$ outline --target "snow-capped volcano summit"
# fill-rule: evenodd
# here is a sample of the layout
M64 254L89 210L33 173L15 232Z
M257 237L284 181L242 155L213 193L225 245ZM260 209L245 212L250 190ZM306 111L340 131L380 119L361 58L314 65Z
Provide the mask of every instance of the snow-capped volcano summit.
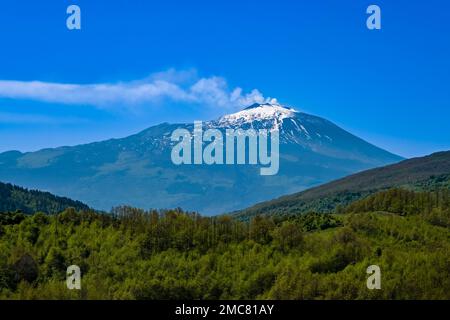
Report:
M257 121L265 121L269 120L273 123L272 129L278 128L279 124L286 118L291 118L295 117L296 110L274 103L266 103L262 104L254 104L238 112L232 114L226 115L222 117L217 120L217 125L222 126L227 126L232 127L241 126L245 124L251 124Z
M207 126L212 128L225 129L229 128L238 129L256 129L254 130L265 129L271 131L278 130L280 135L280 143L292 143L304 145L314 143L322 144L330 143L334 139L329 135L335 129L333 124L324 119L300 112L293 108L276 103L264 103L262 104L254 104L238 112L220 117L218 120L208 122Z

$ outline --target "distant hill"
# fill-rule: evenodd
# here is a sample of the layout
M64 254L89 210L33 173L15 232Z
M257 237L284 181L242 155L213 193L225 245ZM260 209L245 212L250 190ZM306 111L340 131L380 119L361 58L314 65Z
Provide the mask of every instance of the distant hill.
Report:
M361 172L311 189L258 204L247 209L235 212L235 216L245 219L258 214L267 215L287 215L308 212L306 211L327 212L332 211L340 205L344 206L363 197L379 191L397 187L416 190L431 190L437 188L450 188L450 151L435 153L425 157L410 159L391 165Z
M34 190L30 190L10 184L0 183L0 212L14 212L18 210L22 211L24 213L31 214L37 212L43 212L51 214L60 212L69 207L72 207L78 210L89 210L90 208L85 204L79 201L75 201L64 197L59 197L47 192L43 192Z

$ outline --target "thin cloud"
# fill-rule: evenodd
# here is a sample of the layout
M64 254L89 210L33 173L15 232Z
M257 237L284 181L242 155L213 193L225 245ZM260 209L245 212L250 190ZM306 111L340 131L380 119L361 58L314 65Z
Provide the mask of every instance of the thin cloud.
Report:
M141 80L128 82L84 84L70 84L35 81L22 81L0 80L0 98L5 98L74 105L89 105L104 109L142 105L159 102L167 100L184 103L193 103L213 107L232 109L256 103L261 103L273 100L265 97L256 89L246 93L239 87L230 89L225 79L220 77L198 78L195 70L183 71L177 71L172 69L165 72L157 73Z

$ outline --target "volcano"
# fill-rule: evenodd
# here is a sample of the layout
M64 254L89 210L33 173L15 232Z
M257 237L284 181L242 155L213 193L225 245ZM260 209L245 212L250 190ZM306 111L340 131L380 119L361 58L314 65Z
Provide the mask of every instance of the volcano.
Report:
M108 210L115 206L125 204L143 208L169 208L180 207L186 210L198 211L203 214L218 214L244 208L256 203L299 191L364 170L397 162L402 158L367 142L344 130L328 120L275 103L253 104L241 111L202 123L205 127L222 130L231 129L279 130L280 154L278 174L271 176L260 176L258 165L175 165L171 160L171 150L175 143L171 139L172 132L177 129L193 130L193 124L174 124L164 123L151 127L132 136L75 146L54 148L25 153L11 151L0 154L0 181L51 192L57 195L79 200L97 209Z

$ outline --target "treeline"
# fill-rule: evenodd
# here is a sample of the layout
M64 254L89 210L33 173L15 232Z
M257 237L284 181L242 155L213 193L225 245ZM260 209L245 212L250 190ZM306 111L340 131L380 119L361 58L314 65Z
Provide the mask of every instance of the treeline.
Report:
M403 215L415 215L420 214L434 224L445 227L450 227L450 189L441 189L431 192L416 192L408 190L396 188L374 194L364 199L356 201L349 205L344 211L348 213L369 212L381 211Z
M181 209L169 210L153 210L147 211L127 206L121 206L112 209L112 223L135 234L145 234L142 244L142 250L145 256L172 248L183 250L197 249L203 252L222 244L239 243L246 240L250 240L263 245L271 243L278 244L280 248L293 247L304 232L326 229L340 225L339 219L329 214L309 213L282 219L278 217L258 216L252 218L248 223L234 219L230 216L204 217L197 213L185 212Z
M78 210L89 210L89 207L83 203L79 201L72 200L68 198L56 196L50 193L34 190L30 190L10 184L0 183L0 212L6 212L19 210L25 213L32 214L36 212L43 212L51 214L58 213L70 207L72 207Z
M313 213L280 217L256 216L246 223L227 216L206 217L179 209L171 210L142 210L125 206L116 208L108 215L70 208L54 215L39 213L28 215L18 212L0 214L0 298L7 299L450 299L449 227L429 219L429 214L439 207L448 216L447 195L414 193L393 190L376 195L377 200L368 198L356 205L341 209L344 214L321 214ZM66 268L74 264L80 266L82 273L82 291L70 291L65 286ZM382 290L368 290L366 268L372 264L379 265L382 271ZM414 210L405 211L408 201L412 201Z

